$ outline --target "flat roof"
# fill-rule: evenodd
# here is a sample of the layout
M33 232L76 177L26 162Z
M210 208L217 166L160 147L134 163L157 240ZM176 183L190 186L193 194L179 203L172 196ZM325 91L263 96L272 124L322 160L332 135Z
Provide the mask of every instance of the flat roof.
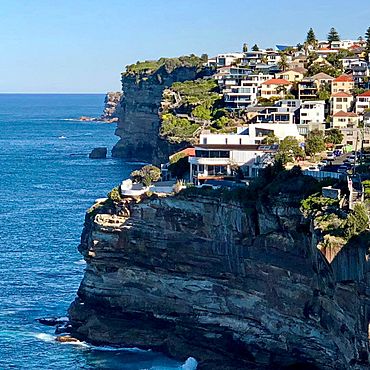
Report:
M273 152L277 150L279 146L275 145L269 145L251 144L247 145L229 144L197 144L199 145L195 145L195 149L221 150L234 150L255 151L269 151Z

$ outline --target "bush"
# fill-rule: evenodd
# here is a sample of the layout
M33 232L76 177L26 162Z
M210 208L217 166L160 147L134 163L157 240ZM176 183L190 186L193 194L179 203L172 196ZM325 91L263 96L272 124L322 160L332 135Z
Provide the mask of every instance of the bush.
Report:
M338 200L324 197L319 193L316 193L311 195L307 198L303 200L302 199L301 205L303 210L311 212L314 211L321 211L328 207L333 206L337 206L339 202Z
M160 132L161 136L167 137L173 142L180 142L184 140L188 140L193 137L194 132L198 129L199 125L195 123L190 122L187 118L179 118L169 113L162 116L162 123Z
M354 208L353 212L351 212L347 219L345 223L345 236L349 239L354 236L358 235L363 232L368 228L369 222L368 216L367 212L365 208L362 204L356 204Z
M114 187L107 195L109 199L115 202L118 202L122 200L121 195L118 187Z
M183 153L179 153L179 154L171 158L170 162L169 171L171 172L172 176L177 178L178 179L183 179L186 174L190 172L190 167L189 160L188 162L189 157Z
M151 165L147 165L138 170L136 170L132 172L130 176L133 182L137 183L141 183L146 187L150 186L153 182L158 181L161 175L161 173L160 169L155 166Z

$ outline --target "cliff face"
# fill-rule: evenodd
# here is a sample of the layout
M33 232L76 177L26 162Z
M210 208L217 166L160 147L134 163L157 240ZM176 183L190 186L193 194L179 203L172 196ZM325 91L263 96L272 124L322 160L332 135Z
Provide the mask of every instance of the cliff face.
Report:
M122 88L123 94L117 112L119 120L115 134L121 138L112 150L112 156L124 158L128 160L144 161L156 164L167 161L169 155L179 149L184 147L187 143L172 144L160 138L159 134L160 126L160 119L158 113L161 103L163 90L169 87L175 82L182 82L188 80L193 80L197 78L201 75L199 67L181 66L169 71L163 66L153 73L138 77L137 75L125 72L122 76Z
M335 275L331 267L316 246L317 241L307 220L303 219L298 207L299 199L282 195L274 199L267 199L247 209L237 203L228 203L216 198L181 194L173 197L145 199L139 202L126 199L114 207L102 207L87 216L79 249L88 265L76 299L69 311L74 335L98 343L107 343L156 349L178 358L194 357L200 361L199 369L264 369L295 368L326 369L352 369L367 358L368 342L367 338L368 310L365 299L366 292L359 289L367 275L366 253L359 253L352 263L365 265L364 272L349 282Z

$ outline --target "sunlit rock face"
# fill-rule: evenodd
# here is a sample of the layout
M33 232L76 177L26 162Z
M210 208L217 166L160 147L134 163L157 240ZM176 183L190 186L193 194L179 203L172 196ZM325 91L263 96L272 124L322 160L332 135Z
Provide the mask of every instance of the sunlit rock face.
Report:
M117 126L116 135L121 138L112 150L112 156L124 158L128 160L143 161L156 164L163 162L167 162L169 155L186 146L186 143L172 144L167 141L160 138L160 118L158 113L161 105L162 95L164 89L169 87L175 82L181 82L189 80L193 80L205 74L196 67L179 67L169 71L164 67L161 67L156 71L143 78L132 74L126 73L122 74L122 87L123 95L116 111L119 121Z
M349 257L353 264L365 264L365 272L352 279L345 271L343 280L336 268L335 273L324 256L317 248L317 238L298 208L299 199L282 195L273 199L266 196L248 208L236 202L228 202L212 197L179 194L175 196L146 198L139 201L127 199L118 204L101 207L87 215L79 249L88 265L76 299L69 311L74 337L95 342L155 349L182 360L193 356L199 362L198 369L349 369L366 368L368 312L366 300L366 280L368 268L365 254Z

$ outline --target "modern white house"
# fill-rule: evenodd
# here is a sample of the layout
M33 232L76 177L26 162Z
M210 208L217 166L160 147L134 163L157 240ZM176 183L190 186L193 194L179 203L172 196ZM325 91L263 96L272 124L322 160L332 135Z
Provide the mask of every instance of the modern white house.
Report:
M234 63L241 59L244 55L243 53L237 52L230 52L232 53L227 53L219 54L214 57L209 59L208 62L209 65L215 65L219 67L229 66Z
M259 90L259 83L254 81L248 80L240 81L240 85L233 85L228 88L226 88L222 91L225 103L227 108L234 109L242 109L247 107L253 105L257 104L257 98Z
M356 99L356 113L361 114L367 109L370 109L370 90L368 90L363 93L358 95Z
M352 46L359 42L358 40L341 40L337 41L332 41L330 45L331 49L348 49Z
M301 104L300 115L300 124L320 123L324 123L325 121L325 101L321 100L314 101L314 100L306 101Z

